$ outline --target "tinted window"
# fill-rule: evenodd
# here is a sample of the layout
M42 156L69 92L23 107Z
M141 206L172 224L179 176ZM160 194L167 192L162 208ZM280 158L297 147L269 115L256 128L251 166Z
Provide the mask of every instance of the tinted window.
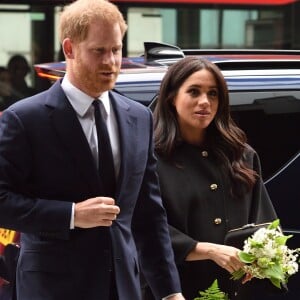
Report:
M152 83L144 83L140 84L134 83L136 84L116 84L115 90L129 98L139 102L145 105L146 106L148 106L153 98L154 98L158 91L160 82L156 84Z
M298 136L300 125L300 91L280 91L282 92L246 93L232 93L231 98L232 102L241 101L244 97L246 105L231 105L232 115L237 123L246 133L248 137L249 144L253 146L257 151L261 159L264 179L268 179L296 154L300 148L300 140Z

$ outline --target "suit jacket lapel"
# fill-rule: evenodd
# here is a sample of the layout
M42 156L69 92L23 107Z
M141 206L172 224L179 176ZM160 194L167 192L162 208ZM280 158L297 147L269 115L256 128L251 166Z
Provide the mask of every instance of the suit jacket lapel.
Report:
M102 182L100 181L97 169L89 146L79 121L74 110L65 95L58 80L49 91L46 105L53 108L50 117L53 123L54 128L59 138L64 145L77 166L84 180L90 187L91 193L96 195L103 190ZM128 177L130 169L130 163L136 152L135 148L137 137L137 118L130 113L130 105L126 102L116 93L110 91L110 99L115 112L118 125L120 144L121 163L116 189L116 199L122 189L122 185L126 183L123 179Z
M92 193L96 195L99 191L99 181L97 169L93 159L91 151L79 121L75 112L60 86L60 82L56 82L49 92L49 97L46 102L46 105L53 107L50 117L53 123L54 128L59 138L66 147L69 154L77 165L79 170L86 182L90 187Z
M128 175L128 170L130 170L130 163L131 159L134 155L135 151L134 145L136 145L137 135L136 137L137 132L136 128L137 124L137 118L130 113L130 106L116 93L110 91L110 98L113 108L115 112L118 125L120 144L120 148L121 162L119 174L117 179L116 196L117 199L119 195L122 190L122 185L126 183L124 180Z

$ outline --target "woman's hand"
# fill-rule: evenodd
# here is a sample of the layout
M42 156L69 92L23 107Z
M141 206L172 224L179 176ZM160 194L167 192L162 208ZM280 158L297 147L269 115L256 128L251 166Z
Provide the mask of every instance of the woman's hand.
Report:
M238 254L240 250L234 247L219 244L198 242L196 246L192 252L188 255L186 259L187 261L196 260L203 260L208 259L212 260L221 267L225 269L231 273L238 270L243 267L244 264L240 261Z

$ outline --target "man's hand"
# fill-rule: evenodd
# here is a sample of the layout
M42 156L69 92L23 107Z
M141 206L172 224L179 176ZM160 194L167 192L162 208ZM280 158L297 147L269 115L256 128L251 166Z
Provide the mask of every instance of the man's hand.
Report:
M74 223L75 227L86 228L90 228L100 226L111 226L113 221L116 219L120 211L119 207L115 205L115 201L113 198L103 197L95 197L75 204Z

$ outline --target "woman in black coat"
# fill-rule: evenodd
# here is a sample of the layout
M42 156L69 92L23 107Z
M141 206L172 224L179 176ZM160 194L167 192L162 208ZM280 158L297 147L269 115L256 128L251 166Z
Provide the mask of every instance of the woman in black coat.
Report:
M232 121L229 110L229 97L226 83L220 71L216 65L206 60L188 56L170 67L162 82L160 91L154 114L155 141L158 160L158 168L162 197L168 216L169 225L177 266L180 274L183 293L187 300L191 300L198 296L198 291L207 289L218 278L220 289L229 294L230 299L237 299L240 293L238 284L230 278L232 272L241 268L242 264L237 256L240 249L224 245L224 237L228 230L242 226L248 223L258 223L273 221L277 217L262 181L259 156L247 143L245 133ZM243 292L242 300L251 299L247 292Z

